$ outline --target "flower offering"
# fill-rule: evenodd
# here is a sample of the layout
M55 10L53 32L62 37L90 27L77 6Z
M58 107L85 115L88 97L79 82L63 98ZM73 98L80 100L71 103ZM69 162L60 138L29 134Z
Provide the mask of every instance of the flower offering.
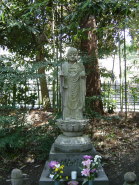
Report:
M52 161L48 164L50 168L50 173L49 177L55 181L58 181L63 178L63 173L64 165L60 165L60 163L56 161Z
M85 177L83 183L83 184L90 180L94 180L95 178L96 176L97 178L97 170L98 168L101 164L101 159L102 157L98 155L97 155L93 158L92 156L86 155L84 156L83 157L82 166L81 175Z

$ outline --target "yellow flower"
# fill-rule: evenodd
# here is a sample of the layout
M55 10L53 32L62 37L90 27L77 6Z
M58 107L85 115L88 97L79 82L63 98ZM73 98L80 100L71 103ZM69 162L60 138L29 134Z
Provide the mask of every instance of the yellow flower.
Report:
M62 177L63 176L60 176L60 180Z
M68 180L68 178L70 177L66 176L66 180Z
M63 169L64 167L64 165L61 165L60 168Z
M54 168L56 169L53 171L58 172L58 168Z
M60 173L63 173L63 171L60 171Z

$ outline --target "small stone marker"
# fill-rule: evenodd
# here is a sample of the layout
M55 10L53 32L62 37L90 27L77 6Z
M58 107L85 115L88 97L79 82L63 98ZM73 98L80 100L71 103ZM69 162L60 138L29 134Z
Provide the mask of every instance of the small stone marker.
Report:
M124 179L125 181L123 185L137 185L136 180L137 178L135 173L133 172L127 172L126 174L125 172Z
M11 181L12 185L23 185L23 175L21 170L17 169L13 169L11 173Z

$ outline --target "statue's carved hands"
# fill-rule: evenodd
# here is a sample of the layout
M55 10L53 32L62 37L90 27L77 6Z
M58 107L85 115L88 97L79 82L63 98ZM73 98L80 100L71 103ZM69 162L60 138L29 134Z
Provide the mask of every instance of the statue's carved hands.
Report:
M64 74L62 73L61 72L60 77L64 77Z
M85 72L83 70L80 74L81 79L82 78L85 78Z
M63 78L67 78L67 75L63 74L60 74L60 77Z

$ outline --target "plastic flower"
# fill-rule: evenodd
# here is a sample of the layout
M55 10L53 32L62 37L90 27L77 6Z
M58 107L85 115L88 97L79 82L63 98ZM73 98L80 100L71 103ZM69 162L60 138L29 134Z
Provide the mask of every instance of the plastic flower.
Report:
M90 173L95 173L96 171L96 169L92 169L91 171L90 169Z
M57 171L60 169L56 168L54 170L55 172L59 172Z
M56 161L52 161L48 164L50 168L56 168L54 167L60 163Z
M61 164L60 169L63 169L64 167L64 165L62 165Z
M56 161L52 161L48 164L50 168L50 176L49 176L51 179L59 181L60 180L63 178L62 174L64 173L63 168L64 170L64 165L60 165L60 163Z
M96 162L101 159L102 159L102 157L98 155L97 154L94 158L94 162Z
M94 160L92 156L86 155L82 157L85 159L82 161L82 168L81 175L84 176L85 176L83 183L84 184L89 180L93 180L96 176L97 178L97 170L99 167L101 163L101 156L97 155L94 157Z
M60 166L59 162L58 164L55 165L56 168L59 168Z
M88 159L86 161L82 161L83 166L85 166L89 168L91 164L92 160Z
M52 179L53 179L54 175L52 174L51 173L49 177Z
M85 160L90 159L94 158L93 157L88 155L84 155L83 157Z
M90 175L90 170L86 168L87 169L83 169L81 172L81 175L83 176L87 176L86 177Z

